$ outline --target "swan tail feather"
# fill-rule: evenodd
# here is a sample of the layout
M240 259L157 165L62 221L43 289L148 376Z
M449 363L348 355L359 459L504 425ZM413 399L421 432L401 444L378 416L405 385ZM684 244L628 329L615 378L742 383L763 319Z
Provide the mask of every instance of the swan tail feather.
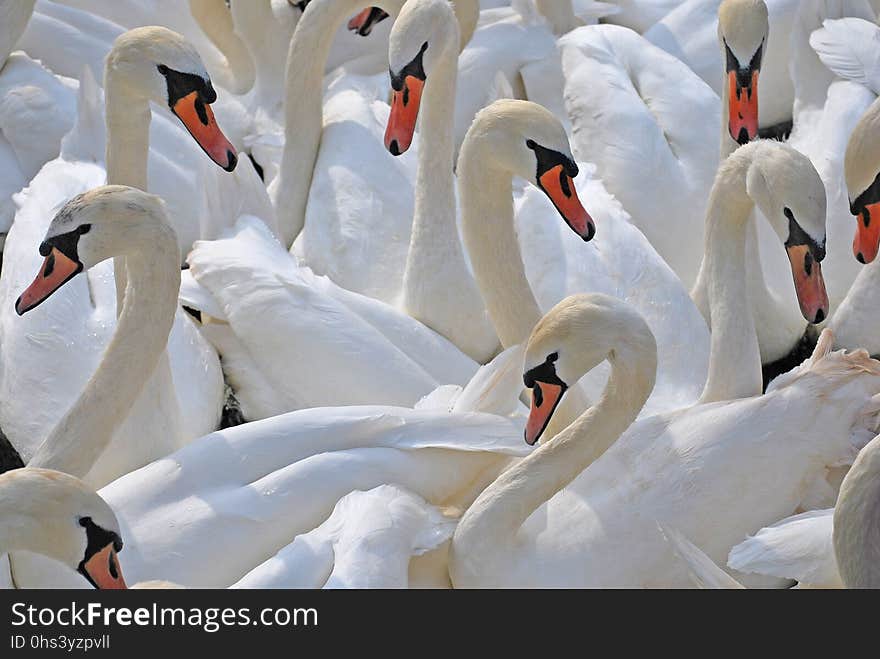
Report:
M740 589L745 588L721 568L699 548L692 543L682 534L677 531L658 522L660 531L671 547L675 555L686 565L690 578L699 589Z

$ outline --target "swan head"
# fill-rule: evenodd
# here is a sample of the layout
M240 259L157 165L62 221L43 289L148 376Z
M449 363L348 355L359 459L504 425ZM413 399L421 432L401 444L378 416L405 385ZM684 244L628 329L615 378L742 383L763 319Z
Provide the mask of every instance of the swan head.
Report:
M544 107L529 101L502 99L481 110L476 116L463 144L462 152L470 151L478 142L486 155L481 160L505 172L534 184L547 195L570 228L585 241L591 240L596 232L595 223L581 203L573 180L579 174L564 127L556 117Z
M389 68L393 93L390 114L385 135L385 145L395 157L405 152L411 147L420 110L423 93L431 74L439 68L444 57L450 58L449 48L457 48L459 41L459 28L453 9L447 0L425 0L418 2L409 2L404 5L393 26L389 41Z
M828 317L829 305L820 263L825 257L825 244L826 198L824 184L809 159L804 155L787 145L767 140L761 140L740 148L738 152L750 158L746 179L746 192L765 216L784 245L789 259L796 292L803 317L810 323L819 323Z
M165 28L152 26L133 29L119 36L107 58L106 75L111 76L133 96L168 108L183 124L191 135L213 161L227 171L233 171L237 162L236 150L220 130L210 106L218 98L206 69L195 48L179 34Z
M525 431L525 441L532 446L539 440L566 391L584 375L605 360L615 360L615 355L624 351L639 355L641 363L652 362L645 365L645 371L652 374L645 384L648 394L653 387L656 368L656 342L647 324L639 313L623 301L603 294L581 294L567 297L547 313L535 327L528 341L525 355L523 380L526 387L532 389L532 403Z
M389 18L389 14L382 9L374 6L366 8L350 19L347 25L349 30L361 36L369 36L376 25Z
M79 573L97 589L121 589L126 587L117 555L123 545L118 522L114 513L105 501L77 478L54 470L27 467L7 472L0 477L0 505L8 503L16 531L9 540L13 545L4 548L31 551L45 555L66 565Z
M174 234L164 209L164 202L158 197L127 186L112 185L99 187L72 198L55 215L39 248L44 261L34 281L16 301L16 312L21 315L35 308L76 275L109 258L134 254L155 241L156 230Z
M724 59L728 102L728 130L732 139L741 145L757 138L759 122L758 84L763 54L766 49L769 30L768 10L764 0L724 0L719 7L718 36Z
M860 263L870 263L876 258L880 244L880 100L874 102L855 127L849 141L845 158L845 174L850 203L851 212L856 218L857 226L853 244L853 254Z

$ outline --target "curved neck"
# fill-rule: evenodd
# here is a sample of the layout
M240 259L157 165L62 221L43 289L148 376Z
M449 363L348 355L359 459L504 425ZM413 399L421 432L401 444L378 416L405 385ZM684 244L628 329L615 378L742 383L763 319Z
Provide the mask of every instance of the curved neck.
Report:
M201 28L225 58L233 84L229 91L235 94L244 94L253 86L255 79L255 66L247 47L235 32L232 13L224 0L189 0L190 12ZM248 0L247 4L256 7L264 3ZM266 5L271 0L265 0Z
M480 5L479 0L453 0L453 7L460 30L460 46L459 51L463 51L464 49L471 40L479 22L480 10Z
M538 10L550 24L553 30L556 35L564 35L582 24L575 15L571 0L535 0L536 5Z
M880 588L880 436L863 448L842 484L834 514L833 538L835 555L843 582L848 588Z
M288 248L303 228L307 202L323 128L323 75L334 35L344 20L361 9L375 5L395 17L403 4L403 0L312 0L300 19L291 40L287 58L284 110L285 120L285 142L280 169L273 191L281 237Z
M645 346L625 347L614 350L608 358L612 370L606 389L598 403L584 413L567 428L504 473L478 497L462 518L454 536L451 560L471 575L491 575L497 571L499 550L510 549L520 528L532 513L570 483L604 453L634 421L647 399L654 384L654 372L650 370L652 364L656 367L656 352L653 360L648 358L648 350Z
M704 259L701 275L705 280L710 317L711 339L709 374L700 402L704 403L760 395L762 391L761 361L754 319L747 293L746 252L747 224L754 205L746 193L745 178L750 160L733 155L728 161L728 165L720 170L710 195L707 212Z
M0 3L0 70L23 33L34 10L36 0L14 0Z
M473 136L462 144L458 169L458 181L462 212L462 229L466 248L471 258L475 279L502 344L505 349L527 340L542 314L527 279L514 225L512 174L497 166L491 159L492 146L488 139Z
M105 351L100 364L77 400L38 449L28 466L51 468L82 478L87 473L109 443L117 427L123 422L163 355L176 312L180 281L177 240L171 227L163 223L139 231L137 246L149 245L149 249L133 249L125 257L129 276L125 299L115 332Z
M267 107L273 112L280 110L284 94L285 72L286 57L296 23L299 19L299 9L288 8L289 15L276 15L271 0L233 0L231 7L231 15L234 23L236 35L240 35L249 53L249 59L255 68L254 91L261 105Z

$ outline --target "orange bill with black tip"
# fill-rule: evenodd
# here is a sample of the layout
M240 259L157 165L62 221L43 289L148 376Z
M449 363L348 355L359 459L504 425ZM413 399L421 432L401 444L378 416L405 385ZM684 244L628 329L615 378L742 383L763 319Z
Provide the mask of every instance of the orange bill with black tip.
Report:
M857 216L857 226L853 244L853 254L858 261L864 264L873 262L877 256L880 245L880 201L863 207Z
M728 71L729 119L729 131L732 138L740 144L744 144L755 139L758 135L759 116L758 101L758 84L759 74L758 70L752 70L750 84L747 88L740 85L735 71Z
M532 399L529 416L526 424L524 437L527 444L534 445L540 438L547 426L566 389L561 385L535 381L532 390Z
M194 91L179 99L172 107L172 110L185 126L191 135L213 161L227 171L233 171L237 163L237 157L236 150L219 128L210 105L204 102L198 92Z
M551 200L558 211L571 229L585 241L591 240L595 234L595 223L580 202L574 182L561 164L549 169L539 176L540 187Z
M81 570L97 589L127 589L116 552L112 543L91 556L88 560L81 564Z
M425 81L411 75L406 75L403 81L403 88L399 91L395 90L393 94L390 114L385 135L385 146L395 156L406 152L411 147L418 118Z
M45 258L42 267L34 280L16 301L15 308L18 315L22 315L26 312L31 310L43 302L68 281L82 270L82 265L76 261L68 257L54 246Z
M829 303L820 263L816 261L808 245L794 245L786 247L790 263L796 292L801 312L806 320L811 323L819 323L828 317L829 309Z

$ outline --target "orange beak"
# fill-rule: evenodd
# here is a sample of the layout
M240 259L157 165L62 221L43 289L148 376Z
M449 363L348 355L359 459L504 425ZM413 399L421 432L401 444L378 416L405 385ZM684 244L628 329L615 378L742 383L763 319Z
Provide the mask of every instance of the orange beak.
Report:
M829 309L829 303L820 263L814 259L812 253L807 245L794 245L786 248L790 262L796 291L801 311L805 319L811 323L819 323L828 317Z
M877 255L880 244L880 220L875 218L880 218L880 202L866 206L857 217L857 228L853 243L853 253L859 262L865 264L873 262Z
M752 74L750 86L745 88L738 86L736 72L732 71L728 72L729 92L729 131L732 138L741 145L755 139L758 134L758 83L759 73L756 69Z
M172 108L173 112L181 121L192 136L214 162L227 171L233 171L237 163L237 157L235 147L229 142L216 123L211 107L200 98L198 92L194 91L176 102Z
M22 294L15 303L16 314L21 315L37 306L47 299L53 293L83 269L83 265L66 256L54 246L49 254L45 258L44 263L32 284Z
M530 411L525 430L525 440L527 444L533 445L540 439L561 399L564 392L564 387L558 384L551 384L539 381L535 381L532 391L532 400Z
M101 589L127 589L114 547L111 543L95 554L86 562L82 565L81 569L96 588Z
M571 229L585 241L591 240L595 234L595 224L579 200L573 180L565 171L562 165L557 165L540 176L539 181L540 187L548 196Z
M388 18L389 14L377 7L368 7L349 20L347 26L349 30L356 33L361 36L368 36L375 25Z
M394 91L391 106L391 111L385 135L385 144L389 151L396 156L406 152L411 146L418 117L425 81L410 75L404 77L403 88L399 91Z

